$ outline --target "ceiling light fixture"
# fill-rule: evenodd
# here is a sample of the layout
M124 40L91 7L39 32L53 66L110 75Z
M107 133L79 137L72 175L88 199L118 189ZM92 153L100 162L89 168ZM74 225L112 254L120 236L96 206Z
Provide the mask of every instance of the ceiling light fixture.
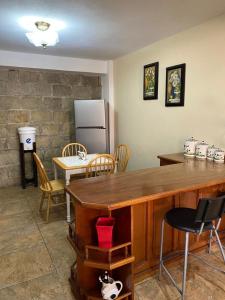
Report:
M43 21L37 21L34 23L36 27L32 32L25 33L29 41L37 47L38 47L42 46L45 50L47 47L48 46L54 46L59 42L58 33L52 29L51 28L51 24L47 22Z

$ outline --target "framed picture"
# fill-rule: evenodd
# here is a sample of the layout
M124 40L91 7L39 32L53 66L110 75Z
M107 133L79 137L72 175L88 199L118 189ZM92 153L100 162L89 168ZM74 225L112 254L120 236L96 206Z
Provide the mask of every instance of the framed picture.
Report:
M186 65L184 64L179 64L181 65L172 66L167 68L166 71L166 93L165 106L184 106L185 85L185 75Z
M144 66L144 80L143 95L143 99L145 100L149 100L158 99L158 73L159 63L157 62L150 64Z

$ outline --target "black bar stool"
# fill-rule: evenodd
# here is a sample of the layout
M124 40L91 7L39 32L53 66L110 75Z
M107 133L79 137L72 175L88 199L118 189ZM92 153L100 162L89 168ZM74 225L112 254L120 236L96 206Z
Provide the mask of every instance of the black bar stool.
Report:
M185 208L175 208L167 212L162 222L161 231L160 259L159 273L160 277L163 269L170 279L181 295L181 299L183 300L185 295L186 278L188 257L189 253L189 234L192 233L199 235L203 232L210 231L209 240L209 254L211 249L211 241L214 233L218 243L224 262L225 262L225 254L217 231L218 231L220 225L221 219L225 209L225 196L214 198L206 198L200 199L198 205L197 209ZM182 288L179 287L170 273L164 264L163 257L164 226L166 221L170 226L179 230L185 232L185 242L184 259L184 263L182 283Z

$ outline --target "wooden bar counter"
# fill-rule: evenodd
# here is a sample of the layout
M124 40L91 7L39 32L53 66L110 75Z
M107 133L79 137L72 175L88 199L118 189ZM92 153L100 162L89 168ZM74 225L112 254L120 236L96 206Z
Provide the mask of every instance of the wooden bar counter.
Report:
M123 282L124 288L118 299L133 299L133 284L147 276L157 267L159 260L160 234L161 221L165 213L173 207L187 207L196 208L199 198L214 196L225 191L225 164L218 164L210 161L185 158L182 153L158 156L161 167L146 169L107 176L78 180L71 183L65 190L73 197L75 216L75 226L71 225L68 238L77 253L77 263L71 270L71 286L77 298L93 300L101 299L100 292L101 286L98 282L98 276L108 269L112 277ZM95 225L97 216L114 216L116 221L114 232L114 247L106 251L97 247L97 239ZM166 225L164 251L168 253L178 250L183 249L183 234ZM190 240L190 245L192 250L200 248L207 244L207 236L203 235L199 238L193 235ZM225 219L220 227L225 230Z

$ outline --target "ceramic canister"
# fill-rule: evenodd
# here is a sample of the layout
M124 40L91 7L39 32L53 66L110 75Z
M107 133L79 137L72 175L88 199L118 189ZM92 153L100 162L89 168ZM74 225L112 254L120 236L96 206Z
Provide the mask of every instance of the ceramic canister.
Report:
M184 144L184 155L190 157L194 157L195 155L195 153L196 145L200 142L192 137L188 139L187 139Z
M215 151L214 156L214 161L220 163L224 163L224 156L225 154L223 150L221 149L219 149Z
M220 149L218 149L218 148L213 145L210 147L208 147L207 152L207 160L213 160L215 151Z
M201 143L197 144L196 148L196 152L195 154L196 158L202 159L206 159L207 155L207 150L209 146L208 143L207 143L203 141Z

